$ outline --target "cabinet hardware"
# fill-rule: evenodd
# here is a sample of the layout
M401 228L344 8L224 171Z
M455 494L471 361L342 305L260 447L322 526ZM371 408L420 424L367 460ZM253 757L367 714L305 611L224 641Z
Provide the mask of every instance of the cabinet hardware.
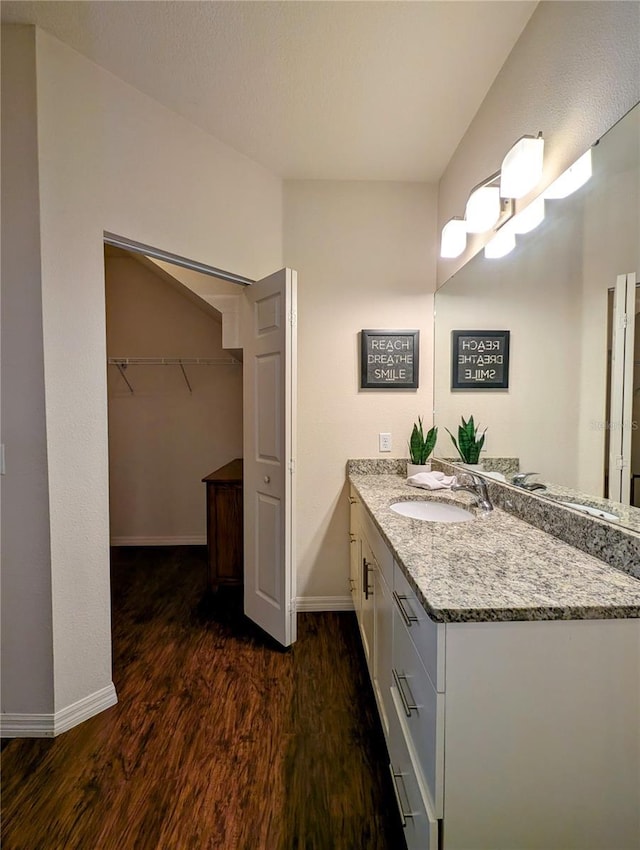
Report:
M357 503L357 501L353 496L349 496L349 503L352 504L352 505Z
M349 535L350 543L352 543L356 542L356 538L355 534L351 533Z
M353 579L351 578L349 578L350 591L352 594L355 590L355 583Z
M363 579L362 590L364 594L365 600L367 600L373 595L373 591L369 584L369 569L372 565L363 557L363 572L362 570Z
M389 765L394 792L400 816L402 827L406 829L406 818L414 818L414 813L405 810L402 801L398 784L398 780L402 781L403 787L404 787L403 773L396 773L392 764ZM405 797L408 799L405 788Z
M409 687L406 675L398 673L395 668L392 668L392 673L395 684L401 699L406 716L410 718L412 710L418 711L418 707L415 703L414 699ZM409 697L407 697L401 683L404 682Z
M393 597L399 609L403 619L407 627L411 627L412 623L418 623L418 617L412 613L408 613L403 604L408 598L406 595L401 595L394 591L393 593Z

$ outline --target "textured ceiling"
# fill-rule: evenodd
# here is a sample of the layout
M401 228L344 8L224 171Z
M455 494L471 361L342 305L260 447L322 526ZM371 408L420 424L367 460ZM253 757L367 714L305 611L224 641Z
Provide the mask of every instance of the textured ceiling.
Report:
M226 2L179 0L168 2L127 0L123 2L14 2L7 0L0 5L3 22L35 23L87 57L239 151L285 178L437 181L534 9L536 2L404 2L397 0L386 2L296 2Z

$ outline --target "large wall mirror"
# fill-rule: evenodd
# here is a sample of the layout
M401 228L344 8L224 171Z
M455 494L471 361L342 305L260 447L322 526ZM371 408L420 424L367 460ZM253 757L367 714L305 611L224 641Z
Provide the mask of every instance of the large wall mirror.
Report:
M488 431L483 455L519 457L521 471L539 473L538 478L548 489L535 491L541 496L587 502L587 497L608 508L620 523L640 529L640 318L632 326L640 304L636 282L640 282L640 104L619 121L592 149L592 178L568 198L546 201L545 220L534 231L517 237L516 249L502 259L488 259L479 253L436 293L435 346L435 420L445 436L444 425L454 432L461 418L471 415ZM510 330L510 372L508 389L451 389L452 330ZM625 495L612 500L615 475L623 479ZM611 399L624 399L626 414L611 414ZM625 461L618 460L618 439L624 426ZM630 312L626 328L622 327L623 303ZM451 453L442 436L438 448L440 454ZM628 351L623 378L621 374L623 350ZM620 343L627 333L626 350Z

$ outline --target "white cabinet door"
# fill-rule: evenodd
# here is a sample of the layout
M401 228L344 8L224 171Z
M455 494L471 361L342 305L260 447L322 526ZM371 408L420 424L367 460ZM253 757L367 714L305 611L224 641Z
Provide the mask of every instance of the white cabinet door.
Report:
M350 518L349 544L350 554L349 588L352 598L355 611L359 621L361 612L361 599L362 595L361 590L360 572L361 556L361 532L359 519L360 507L358 500L354 493L350 492L349 496Z
M360 573L359 580L361 584L360 591L361 596L360 627L366 659L372 681L374 680L374 640L375 618L374 606L375 582L375 574L376 566L373 554L367 540L363 537L361 541Z
M244 604L245 614L285 647L296 640L294 528L295 489L294 485L296 386L296 343L295 320L296 298L296 271L284 269L245 288L242 305L244 444Z
M388 715L393 710L391 697L392 671L393 600L391 592L385 580L382 570L375 573L375 613L374 636L375 643L374 654L375 669L374 674L374 683L383 729L388 743L389 729Z

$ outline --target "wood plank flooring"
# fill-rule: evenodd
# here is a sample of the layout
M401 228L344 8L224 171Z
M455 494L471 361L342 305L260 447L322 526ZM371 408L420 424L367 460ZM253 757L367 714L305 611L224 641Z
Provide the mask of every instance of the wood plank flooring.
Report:
M2 754L2 850L290 850L402 850L404 842L388 774L386 753L353 613L299 614L299 640L290 651L281 651L242 615L237 593L221 590L214 602L205 599L205 553L198 546L166 549L114 549L112 563L114 678L120 704L55 739L17 739L5 744Z

